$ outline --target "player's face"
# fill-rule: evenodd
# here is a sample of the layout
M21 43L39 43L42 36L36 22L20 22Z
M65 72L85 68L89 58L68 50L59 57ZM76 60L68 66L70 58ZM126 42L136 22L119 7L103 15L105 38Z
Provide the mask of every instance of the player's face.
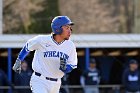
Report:
M93 69L97 66L96 65L95 63L90 63L90 68Z
M64 25L66 26L62 26L63 31L61 35L62 38L66 40L68 40L71 34L72 29L71 25Z
M137 70L138 66L138 64L130 64L130 69L133 71Z

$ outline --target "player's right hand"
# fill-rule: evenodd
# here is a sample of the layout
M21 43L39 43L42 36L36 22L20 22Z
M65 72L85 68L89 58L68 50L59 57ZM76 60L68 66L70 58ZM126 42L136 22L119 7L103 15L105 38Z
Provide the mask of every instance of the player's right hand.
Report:
M12 69L17 73L19 73L20 75L21 71L21 60L17 58L15 63Z
M66 59L60 57L60 68L58 68L62 71L65 71L66 69Z

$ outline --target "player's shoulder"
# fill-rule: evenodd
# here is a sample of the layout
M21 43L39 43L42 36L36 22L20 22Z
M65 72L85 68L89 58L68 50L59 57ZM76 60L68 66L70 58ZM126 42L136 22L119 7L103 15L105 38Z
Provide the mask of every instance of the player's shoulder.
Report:
M125 75L126 74L130 73L129 67L128 69L127 67L124 71Z

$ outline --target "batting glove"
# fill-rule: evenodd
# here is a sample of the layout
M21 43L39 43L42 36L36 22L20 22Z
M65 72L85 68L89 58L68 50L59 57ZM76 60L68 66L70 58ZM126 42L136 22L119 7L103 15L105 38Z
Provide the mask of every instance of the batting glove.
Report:
M66 69L66 59L60 57L60 68L59 69L64 72Z
M21 60L17 58L17 59L13 67L13 69L15 72L20 74L21 72Z

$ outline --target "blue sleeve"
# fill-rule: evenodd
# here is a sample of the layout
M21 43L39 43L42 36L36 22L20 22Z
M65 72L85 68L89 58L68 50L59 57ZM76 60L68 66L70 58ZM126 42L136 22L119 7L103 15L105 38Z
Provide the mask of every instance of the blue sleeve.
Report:
M18 56L18 60L19 58L22 62L27 55L28 55L29 51L26 47L25 45L20 52Z
M70 65L66 65L66 70L61 70L65 73L70 73L73 69Z

